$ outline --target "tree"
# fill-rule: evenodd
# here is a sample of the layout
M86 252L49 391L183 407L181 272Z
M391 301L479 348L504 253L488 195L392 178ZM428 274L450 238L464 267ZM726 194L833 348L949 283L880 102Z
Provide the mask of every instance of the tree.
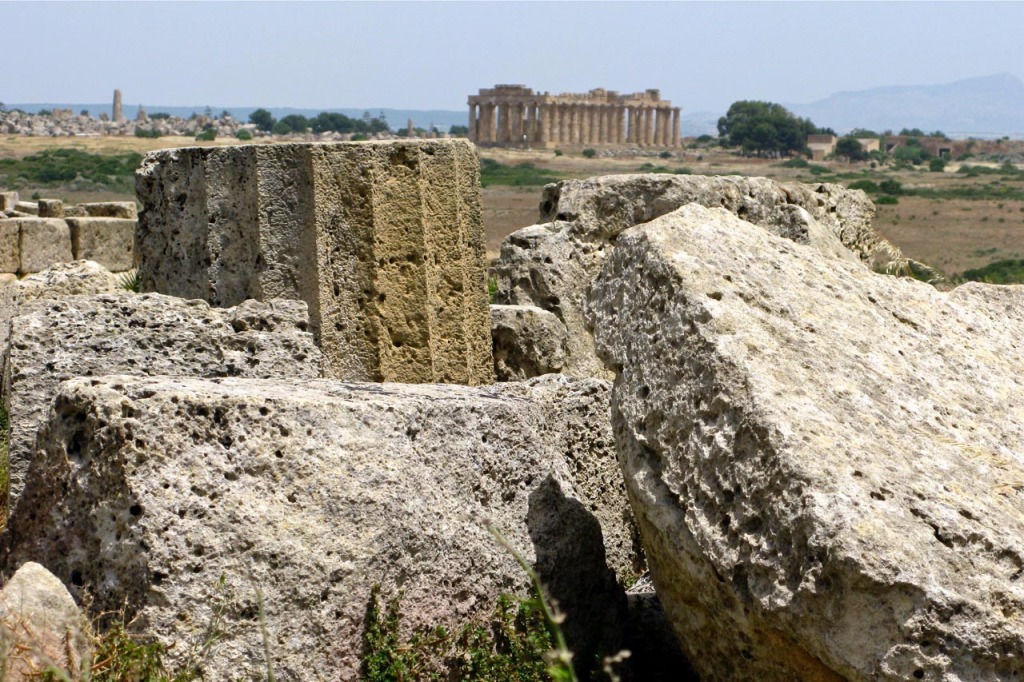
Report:
M469 132L468 126L458 125L453 124L449 130L449 134L453 136L467 136Z
M863 147L857 138L851 135L840 138L837 142L835 152L836 155L847 159L851 162L858 161L863 161L868 159L868 154Z
M788 155L794 152L803 152L806 148L806 137L819 131L810 120L797 117L779 104L759 101L737 101L731 105L726 115L718 120L719 137L723 146L739 146L746 154L767 155Z
M249 116L249 121L257 126L258 129L268 133L272 131L276 122L275 118L268 110L260 108L252 112Z
M310 122L306 117L298 114L293 114L283 117L278 123L277 125L284 124L292 131L301 133L310 127Z

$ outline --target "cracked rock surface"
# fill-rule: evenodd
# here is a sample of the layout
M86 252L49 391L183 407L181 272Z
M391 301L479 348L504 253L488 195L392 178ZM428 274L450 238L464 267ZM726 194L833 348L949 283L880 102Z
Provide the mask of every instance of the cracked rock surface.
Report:
M585 319L587 292L591 283L614 250L618 235L627 228L649 221L690 203L721 208L777 234L843 260L880 264L900 256L898 249L879 236L871 226L875 207L863 192L829 184L782 183L758 177L642 174L608 176L561 182L546 186L540 208L542 224L526 227L511 234L503 243L496 271L498 282L497 303L536 306L554 313L568 329L566 358L562 372L574 376L611 376L595 354L592 336Z
M704 680L878 679L1006 680L1024 673L1024 313L1024 295L1019 288L972 284L945 294L916 281L882 276L774 235L723 210L691 205L620 234L615 251L593 288L592 315L597 347L616 372L612 405L616 442L655 585L684 648Z

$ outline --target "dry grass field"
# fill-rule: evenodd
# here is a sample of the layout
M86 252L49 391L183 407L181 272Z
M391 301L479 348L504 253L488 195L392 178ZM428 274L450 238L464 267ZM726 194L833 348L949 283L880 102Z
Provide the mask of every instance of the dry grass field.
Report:
M552 172L555 178L585 178L605 174L649 172L653 167L670 172L684 169L697 175L761 175L782 181L818 182L822 180L847 184L863 177L877 181L887 177L912 190L923 190L932 196L900 196L896 205L879 205L875 227L909 256L954 274L1006 258L1024 258L1024 178L984 175L972 178L956 172L958 164L952 162L945 171L871 169L865 164L850 164L836 160L802 168L784 167L777 160L745 158L715 148L678 150L669 158L645 156L584 158L580 150L568 150L559 157L552 150L481 149L481 157L506 166L529 165ZM166 147L239 144L228 137L211 142L197 142L189 137L137 138L135 137L70 138L0 136L0 158L22 158L48 149L66 149L67 147L97 154L143 153ZM542 185L512 186L492 183L482 191L488 255L495 257L502 239L516 229L537 223ZM131 196L96 188L74 191L62 187L36 190L43 196L59 198L67 202L123 200ZM958 198L957 192L976 191L985 196L993 197L1000 190L1007 192L1007 198ZM27 197L35 190L24 187L20 192Z

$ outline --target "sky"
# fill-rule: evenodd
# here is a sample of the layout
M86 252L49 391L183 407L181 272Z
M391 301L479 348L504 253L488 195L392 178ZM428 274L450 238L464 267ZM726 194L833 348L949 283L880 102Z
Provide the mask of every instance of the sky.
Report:
M465 109L467 95L498 83L522 83L539 91L580 92L599 87L631 93L653 87L686 111L723 111L736 99L755 99L789 103L810 103L838 91L893 85L935 84L1005 72L1024 79L1024 2L217 2L0 2L5 31L0 44L0 102L108 103L115 88L122 89L125 104L354 108Z

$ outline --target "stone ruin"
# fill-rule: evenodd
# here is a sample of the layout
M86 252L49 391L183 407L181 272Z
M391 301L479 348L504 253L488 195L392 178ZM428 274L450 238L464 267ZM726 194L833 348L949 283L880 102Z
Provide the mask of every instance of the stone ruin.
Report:
M0 276L9 280L44 271L54 265L79 260L91 260L114 272L125 272L134 269L134 236L138 211L134 202L97 202L66 206L59 200L20 201L18 192L1 192L0 197Z
M200 672L209 679L260 678L272 667L278 680L358 679L367 601L374 582L388 595L404 591L404 630L483 618L500 592L525 593L527 576L485 529L495 525L521 551L568 616L563 626L583 676L600 654L630 647L633 680L690 679L723 680L1010 679L1024 672L1022 505L1024 410L1017 396L1024 375L1021 289L971 284L943 294L922 283L873 273L868 266L900 255L871 229L872 206L863 194L828 185L781 184L758 178L622 176L561 183L544 189L540 223L509 236L498 264L500 304L487 315L475 151L465 142L402 143L173 150L151 155L139 171L138 258L148 294L100 294L17 302L5 351L4 393L12 418L12 469L20 483L0 545L3 574L31 584L58 606L47 641L81 641L67 619L68 595L98 611L123 607L135 626L168 645L172 664L189 656L216 618L225 634L205 653ZM0 591L0 645L11 631L9 596ZM39 277L40 284L71 281L77 267ZM649 570L627 595L624 583Z
M680 108L672 106L670 101L661 99L659 89L649 89L643 92L624 94L599 88L585 93L540 93L521 85L497 85L469 97L469 139L480 145L499 146L550 147L562 145L629 145L643 147L676 148L680 146Z

